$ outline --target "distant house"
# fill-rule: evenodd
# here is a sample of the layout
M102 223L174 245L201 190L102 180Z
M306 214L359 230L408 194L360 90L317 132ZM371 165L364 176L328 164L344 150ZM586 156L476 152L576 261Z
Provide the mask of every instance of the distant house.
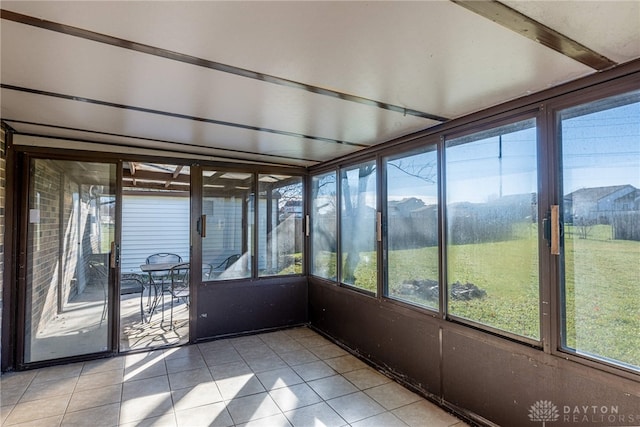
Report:
M620 185L616 186L585 188L577 190L564 196L564 217L566 222L572 222L578 219L604 224L610 224L614 213L634 211L640 211L640 190L631 185Z

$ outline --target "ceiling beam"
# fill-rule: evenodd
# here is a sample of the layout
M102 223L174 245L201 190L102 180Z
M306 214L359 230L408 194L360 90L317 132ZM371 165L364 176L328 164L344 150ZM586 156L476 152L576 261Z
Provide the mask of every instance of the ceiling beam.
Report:
M419 117L440 122L449 121L444 117L355 95L316 86L284 78L213 61L132 41L127 40L55 22L37 18L6 10L0 8L0 17L7 20L93 41L168 59L252 79L322 95L375 107L407 115Z
M450 0L454 3L507 28L529 39L539 43L598 71L602 71L614 67L617 63L557 31L550 28L539 22L496 0Z
M203 117L192 116L173 112L110 102L101 100L53 92L30 88L0 83L0 88L10 90L38 95L45 96L103 106L169 117L224 126L274 134L301 139L305 139L360 147L365 148L369 145L352 142L304 134L237 123L224 121Z

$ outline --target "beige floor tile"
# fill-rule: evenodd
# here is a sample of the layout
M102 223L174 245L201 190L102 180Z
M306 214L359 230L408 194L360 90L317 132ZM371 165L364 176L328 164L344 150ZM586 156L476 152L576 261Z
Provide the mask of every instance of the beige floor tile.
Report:
M447 413L434 404L425 400L422 400L392 411L394 415L410 426L415 427L421 427L426 425L436 427L447 427L455 425L460 426L465 425L459 419Z
M52 380L59 380L63 378L78 377L82 371L84 363L76 363L67 365L55 366L38 370L33 382L36 383L44 382Z
M394 382L390 382L382 385L365 390L365 393L371 397L388 410L392 410L421 400L423 398Z
M234 425L233 421L230 416L226 408L224 403L215 403L210 405L201 406L176 412L177 425L187 427L199 426L220 427L228 427Z
M164 359L167 360L181 359L186 357L195 358L202 355L197 345L193 346L183 346L165 349L163 352Z
M151 378L127 382L124 383L123 388L123 400L128 400L147 396L151 396L164 393L169 393L170 389L168 378L167 376L160 376Z
M367 389L391 382L392 380L389 378L372 369L367 367L368 368L360 369L344 373L343 376L361 390Z
M334 358L326 359L325 363L333 368L337 373L343 374L347 372L365 368L368 366L365 363L355 357L351 355L347 355Z
M256 375L267 391L268 390L272 390L284 387L296 385L304 382L301 377L294 372L291 368L287 367L258 373Z
M204 359L206 364L210 367L222 365L232 363L239 362L243 362L244 360L238 352L232 347L229 348L212 350L207 351L202 349Z
M121 384L124 380L124 371L121 367L121 369L100 372L92 374L81 375L78 380L75 391L81 391L100 388L112 385Z
M121 357L115 357L113 358L101 359L84 363L81 375L95 374L98 373L117 370L124 370L125 366L125 358Z
M350 394L326 401L340 416L348 422L351 423L383 413L385 409L367 395L361 392Z
M262 418L269 417L281 413L279 408L267 392L258 394L236 398L227 403L227 408L235 424L258 420Z
M272 416L263 418L256 420L250 421L246 423L236 424L237 427L291 427L291 424L283 414L277 414Z
M18 386L28 387L38 373L38 370L32 370L34 371L15 372L3 373L0 377L0 387L20 387Z
M171 391L174 408L177 412L178 411L220 402L223 400L222 396L215 382L211 381L212 382L203 383L187 388Z
M140 420L129 423L119 424L119 427L173 427L177 426L176 415L173 413L167 415L147 418L143 420ZM192 424L190 427L194 426Z
M274 353L270 354L265 356L248 356L244 358L246 362L252 370L252 371L256 373L281 368L289 366L278 356Z
M319 335L309 335L311 336L306 336L298 339L298 342L308 349L311 349L317 347L323 346L330 343L328 340Z
M35 420L17 424L13 424L12 427L55 427L60 426L64 415L59 415Z
M197 369L178 372L169 374L168 377L171 391L195 386L202 383L213 382L213 379L208 368L205 367Z
M285 415L289 421L294 427L325 426L337 427L346 426L347 422L343 419L325 402L322 402L317 404L296 409L292 411L285 412Z
M165 359L166 368L168 373L173 373L185 371L200 368L206 368L207 366L202 356L199 352L196 354L190 354L185 357Z
M229 400L240 397L265 392L265 388L253 373L215 381L224 400Z
M280 356L288 365L292 366L297 365L314 362L319 360L318 357L305 348L301 348L303 349L290 352L281 353Z
M95 427L106 427L117 426L119 417L119 413L120 407L119 403L114 403L74 412L67 412L63 418L61 426L64 427L84 427L88 426Z
M63 415L71 397L71 394L67 395L47 398L46 399L26 402L17 404L11 412L5 421L5 425L9 426L15 424L28 422L56 416L59 415Z
M20 385L12 387L8 387L0 384L0 406L16 405L20 399L22 397L28 386L26 385Z
M357 392L359 390L341 375L332 376L308 382L308 385L321 397L325 400L333 399L333 398Z
M15 406L14 404L9 404L11 405L0 405L0 425L3 425L4 422L11 412Z
M215 381L219 380L237 377L239 376L250 375L254 373L249 366L243 361L237 362L214 366L210 367L210 371Z
M81 391L76 391L72 396L67 409L67 412L73 412L91 408L120 402L122 393L122 384L116 384L93 389Z
M405 423L390 412L384 412L384 413L355 422L356 423L351 423L351 427L407 427L407 424Z
M330 343L316 347L310 348L310 351L314 353L316 356L322 360L348 355L349 353L335 344Z
M321 402L322 398L310 387L306 384L300 384L292 386L273 390L269 392L269 394L283 412L289 411L301 407L310 405Z
M285 330L282 332L289 336L295 339L297 339L312 336L317 336L318 334L312 330L304 326L301 327L293 328Z
M148 394L140 397L122 401L120 409L120 423L127 423L162 416L174 414L171 395L168 391L162 393Z
M334 375L337 373L334 370L322 361L317 361L310 363L299 365L293 367L294 371L302 378L306 381L310 381Z
M20 399L19 403L50 398L63 395L71 395L75 389L78 379L76 376L71 378L65 378L58 380L53 380L40 383L31 383Z
M151 358L142 360L138 363L133 364L125 368L124 373L124 381L126 382L167 375L167 369L164 360L161 356L159 357Z
M295 340L291 339L290 341L273 343L268 344L271 349L279 355L283 353L293 352L298 351L304 350L306 348L304 346Z

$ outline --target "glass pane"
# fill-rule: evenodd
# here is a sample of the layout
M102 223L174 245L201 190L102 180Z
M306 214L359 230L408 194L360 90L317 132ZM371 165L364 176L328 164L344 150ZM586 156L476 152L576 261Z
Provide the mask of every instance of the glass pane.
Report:
M251 256L252 250L254 181L253 174L218 171L203 171L203 189L202 214L206 215L206 237L202 239L202 250L203 280L220 280L251 277Z
M387 185L386 228L387 232L386 241L388 270L387 277L387 292L390 297L428 307L437 309L439 305L438 213L437 152L433 151L386 159L385 166Z
M448 141L446 151L448 299L448 310L450 314L514 334L535 339L540 338L538 248L536 124L533 119Z
M122 166L122 226L120 269L120 351L149 349L160 346L185 344L189 339L189 309L188 298L170 298L171 284L171 268L178 264L190 262L190 166L182 165L126 161Z
M348 169L341 170L341 249L342 265L341 282L350 285L376 293L377 287L376 224L377 217L376 202L376 173L375 162L368 162Z
M337 184L335 171L326 174L312 177L311 239L311 274L331 280L337 280L336 266L337 262L336 248L337 230Z
M563 111L560 116L561 123L564 236L564 324L563 345L574 351L640 368L640 285L640 113L640 91L630 95L609 99Z
M115 187L116 169L114 164L89 163L37 159L32 162L29 201L26 292L25 363L105 351L109 350L109 312L108 308L109 264L109 253L115 234Z
M303 261L302 256L304 242L302 232L303 210L303 192L302 177L269 174L259 176L258 239L258 267L260 276L291 274L302 274Z

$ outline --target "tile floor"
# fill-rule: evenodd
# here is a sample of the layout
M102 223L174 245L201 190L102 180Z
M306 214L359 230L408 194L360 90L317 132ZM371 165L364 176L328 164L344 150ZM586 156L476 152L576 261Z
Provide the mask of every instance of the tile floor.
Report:
M113 358L7 374L0 376L1 395L0 418L3 426L241 426L382 426L467 426L463 422L424 399L399 385L309 329L303 327L257 335L214 341L201 344L134 354Z

